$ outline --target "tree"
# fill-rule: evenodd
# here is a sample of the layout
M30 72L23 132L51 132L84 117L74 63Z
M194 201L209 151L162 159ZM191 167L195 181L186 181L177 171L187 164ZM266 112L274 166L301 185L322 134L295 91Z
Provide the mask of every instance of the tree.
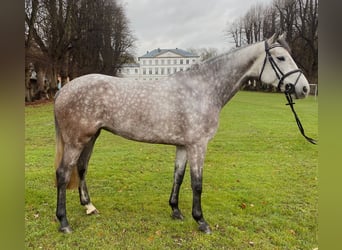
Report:
M33 28L36 22L37 15L38 9L38 0L34 0L30 1L26 0L25 3L26 11L25 9L26 14L25 19L26 19L25 26L25 99L29 101L32 101L32 96L30 79L32 70L32 61L36 61L34 60L35 56L35 53L33 53L33 45L34 41L33 34ZM30 16L27 15L28 11L30 14Z
M318 22L318 0L274 0L270 6L263 6L259 4L253 6L248 10L244 16L228 24L227 30L228 36L235 44L238 47L245 43L252 43L264 40L268 38L276 32L286 32L287 36L287 40L292 50L292 55L299 66L304 72L311 83L317 83L318 59L318 38L317 34Z
M116 75L116 71L129 55L134 45L135 39L131 33L123 7L117 4L115 0L99 0L95 1L87 0L25 0L25 31L26 67L25 71L26 75L25 85L27 90L29 89L29 73L30 69L29 65L35 65L35 71L40 70L39 75L46 79L44 89L50 88L50 90L56 91L57 83L57 77L60 76L63 85L67 82L67 78L73 78L86 73L102 73L112 75ZM35 53L40 55L44 60L44 64L36 64L31 58L33 43ZM28 93L26 97L27 102L32 99Z
M298 14L299 18L295 25L299 39L300 38L301 43L297 45L301 51L306 55L301 63L306 70L306 73L311 76L310 79L313 84L317 84L318 72L318 32L317 34L318 26L318 0L308 0L306 1L302 0L298 0Z
M243 29L242 22L242 18L241 18L229 23L228 24L228 28L226 32L226 34L228 38L232 38L234 43L235 43L235 47L239 47L242 45Z

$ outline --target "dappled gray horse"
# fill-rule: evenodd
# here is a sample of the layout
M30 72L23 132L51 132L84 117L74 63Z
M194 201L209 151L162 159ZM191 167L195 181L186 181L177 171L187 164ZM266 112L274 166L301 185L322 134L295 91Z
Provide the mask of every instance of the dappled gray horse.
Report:
M221 109L237 92L246 81L251 78L259 78L264 83L277 86L284 91L291 89L291 93L298 98L305 98L309 92L309 85L307 80L298 68L290 55L289 50L283 36L274 35L268 40L234 50L201 63L184 72L179 72L163 80L150 82L143 82L97 74L86 75L73 80L62 88L57 95L55 101L56 151L56 162L57 206L56 215L60 223L60 232L72 232L66 217L66 188L78 187L81 204L85 206L87 214L96 213L96 207L91 203L87 188L85 178L88 164L94 144L102 129L132 140L151 143L176 145L176 154L173 185L169 203L172 209L172 217L178 219L184 219L178 205L179 190L182 183L187 162L190 166L191 184L193 195L192 216L199 225L199 229L206 233L210 233L210 228L203 216L201 205L202 181L203 166L208 142L216 133Z

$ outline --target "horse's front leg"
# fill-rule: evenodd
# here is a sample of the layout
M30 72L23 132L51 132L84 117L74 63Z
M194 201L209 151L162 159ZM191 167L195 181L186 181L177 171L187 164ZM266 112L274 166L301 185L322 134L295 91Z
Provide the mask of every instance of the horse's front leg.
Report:
M191 185L193 193L193 197L192 214L193 217L199 225L199 230L205 233L210 234L211 232L210 228L208 224L205 220L203 216L201 204L202 184L203 165L207 146L206 144L199 144L195 145L187 146L187 153L188 159L190 166L191 181Z
M178 206L179 196L180 187L183 181L184 175L185 172L187 159L186 150L183 146L177 146L176 151L176 155L174 173L174 180L172 190L169 201L169 203L172 209L172 216L174 219L178 219L183 220L184 217L181 212Z

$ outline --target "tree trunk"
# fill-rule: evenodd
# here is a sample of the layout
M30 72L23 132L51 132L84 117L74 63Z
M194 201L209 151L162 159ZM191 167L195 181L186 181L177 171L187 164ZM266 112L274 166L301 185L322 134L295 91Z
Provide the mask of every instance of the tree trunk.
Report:
M28 102L32 102L32 98L30 89L31 89L30 79L31 75L31 70L27 63L25 65L25 100Z

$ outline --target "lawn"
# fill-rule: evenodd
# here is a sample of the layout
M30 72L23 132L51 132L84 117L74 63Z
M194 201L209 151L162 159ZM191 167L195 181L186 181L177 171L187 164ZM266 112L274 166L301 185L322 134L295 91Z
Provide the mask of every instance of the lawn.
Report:
M171 210L168 205L168 198L171 191L175 150L173 146L147 144L129 141L103 131L97 141L90 163L87 179L90 195L94 204L101 213L87 217L83 208L79 203L78 190L67 191L67 209L69 221L74 233L65 235L58 232L59 225L55 220L56 191L54 185L54 132L53 107L51 103L25 107L26 120L25 155L25 249L225 249L313 249L317 247L318 227L318 147L309 143L301 136L289 107L285 105L285 96L278 94L247 92L241 91L221 111L219 131L209 144L204 169L202 203L204 215L214 232L210 235L201 234L191 216L192 195L188 168L180 194L180 207L185 217L184 221L177 221L170 218ZM309 137L318 138L318 102L313 96L296 102L295 108Z

